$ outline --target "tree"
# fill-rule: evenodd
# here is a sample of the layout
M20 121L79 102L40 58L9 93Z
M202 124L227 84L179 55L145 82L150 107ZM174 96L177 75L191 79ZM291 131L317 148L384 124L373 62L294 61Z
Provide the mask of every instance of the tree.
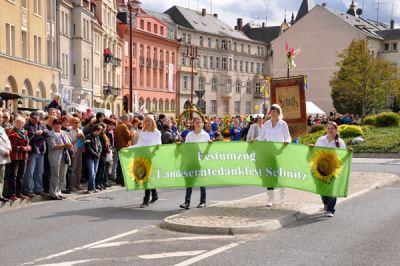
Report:
M399 84L398 80L395 76L396 70L385 61L376 57L368 51L368 41L364 40L353 40L349 46L338 55L340 60L336 65L341 69L335 72L333 78L330 82L332 89L331 95L335 109L340 113L349 113L358 114L364 117L365 115L370 113L374 110L378 110L383 108L385 99L388 95L398 94L399 89Z

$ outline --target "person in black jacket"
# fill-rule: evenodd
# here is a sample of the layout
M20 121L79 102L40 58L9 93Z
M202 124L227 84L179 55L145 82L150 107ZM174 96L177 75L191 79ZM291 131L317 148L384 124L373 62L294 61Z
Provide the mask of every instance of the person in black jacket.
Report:
M62 108L60 104L61 97L60 94L56 93L53 97L53 99L48 106L47 109L51 109L52 108L57 109L61 111L62 111Z
M108 164L106 160L107 154L111 152L111 145L110 140L106 134L106 124L102 123L99 124L103 127L99 136L99 137L102 147L101 155L99 159L98 172L97 170L95 182L97 190L101 190L106 189L108 170Z
M169 125L168 124L164 124L162 128L161 134L161 138L162 144L167 144L174 143L175 141L173 132L171 130Z
M95 179L102 151L102 147L101 142L99 136L102 129L102 126L98 124L95 124L92 129L92 133L86 137L85 141L86 155L86 164L87 166L89 179L88 184L88 194L97 192L95 188Z

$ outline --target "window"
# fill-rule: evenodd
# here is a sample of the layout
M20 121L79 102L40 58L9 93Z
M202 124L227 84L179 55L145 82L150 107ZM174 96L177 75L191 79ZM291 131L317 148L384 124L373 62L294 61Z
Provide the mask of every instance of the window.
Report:
M165 60L167 67L169 63L169 58L170 60L169 55L169 51L166 51L166 56Z
M187 34L187 44L191 44L191 34Z
M240 114L240 101L235 101L234 104L234 113L239 114Z
M188 86L188 77L187 76L183 76L183 89L186 90L187 90Z
M260 84L260 82L256 82L255 87L255 93L260 93L261 82Z
M219 69L220 67L220 58L218 57L216 57L216 68Z
M206 68L208 67L208 59L207 61L208 57L209 56L203 56L203 67Z
M223 103L223 108L224 114L229 114L229 102L226 100L224 100Z
M261 70L264 75L265 73L265 64L263 63L261 67Z
M251 103L252 102L248 101L246 103L246 114L251 114L252 112L252 108Z
M182 53L181 56L181 65L185 65L186 63L185 53Z
M211 55L210 57L210 68L213 69L214 69L214 59Z
M248 54L251 54L251 45L248 45Z
M217 100L211 100L211 113L212 113L216 114L217 112Z
M147 31L150 32L151 32L151 23L149 22L147 22Z
M211 48L211 38L208 38L208 47Z
M258 45L257 50L257 55L260 55L260 47Z
M204 85L204 78L202 77L201 76L198 80L198 90L205 90Z
M222 58L222 68L223 70L227 70L227 58Z
M232 68L232 58L229 58L229 69L231 72Z
M25 31L21 31L21 47L22 57L23 59L27 59L28 57L28 41L27 32Z
M244 44L241 44L241 53L244 53Z
M251 62L250 65L250 73L253 73L254 71L254 62Z
M228 41L228 50L231 50L231 41Z
M76 73L76 64L73 64L73 74L75 77Z
M144 20L140 20L140 29L143 30L144 30Z
M236 93L240 93L241 91L241 83L238 79L235 83L235 89Z
M237 60L234 60L234 71L237 71Z
M219 48L219 39L216 39L216 46L215 46L218 50Z
M34 14L39 15L40 17L41 13L41 0L35 0L33 1L34 3Z
M241 59L239 67L240 72L243 72L243 62Z
M234 46L234 50L236 53L237 49L237 43L235 41L233 45Z
M211 81L211 91L213 92L217 92L217 81L214 77Z
M158 34L158 28L157 24L154 24L154 33L157 34Z
M160 26L160 35L164 36L164 27L162 26Z
M158 105L158 110L159 112L163 111L164 104L162 99L160 99Z
M222 40L221 43L221 49L227 50L227 44L226 40Z
M172 52L171 57L171 63L174 64L175 64L175 54L176 53Z
M245 72L249 73L248 72L249 68L249 65L247 61L245 63Z
M397 51L398 50L397 45L397 43L392 43L392 51Z
M225 91L226 93L230 93L232 90L232 82L231 80L227 80L226 83L225 87Z
M89 70L90 68L89 59L84 58L83 61L83 79L85 80L89 80ZM110 79L109 80L110 82Z
M251 83L252 82L248 81L246 83L246 92L247 94L251 94Z
M27 9L28 8L27 3L28 0L21 0L21 7Z
M256 73L260 73L260 63L257 63L256 69Z
M6 54L8 55L15 56L15 26L10 24L6 23Z
M384 43L384 51L387 51L385 52L389 51L389 43Z
M262 57L264 54L264 47L262 47L260 49Z
M34 62L39 63L41 62L41 37L34 35Z
M182 33L182 42L186 44L186 33Z
M199 44L202 48L203 46L203 36L200 36L199 39Z

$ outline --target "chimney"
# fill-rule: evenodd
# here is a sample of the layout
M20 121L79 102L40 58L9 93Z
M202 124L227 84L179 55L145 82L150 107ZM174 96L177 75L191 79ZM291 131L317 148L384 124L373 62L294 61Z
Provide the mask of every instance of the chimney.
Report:
M394 29L394 20L392 20L394 19L390 20L390 29Z
M326 1L325 3L324 1L322 4L322 7L326 7L327 5Z
M242 31L242 22L243 24L242 18L237 18L237 30Z
M214 17L218 18L218 14L216 13L212 14L214 15Z
M265 22L262 22L262 28L266 27L265 26Z
M206 16L206 9L204 7L202 10L202 16Z

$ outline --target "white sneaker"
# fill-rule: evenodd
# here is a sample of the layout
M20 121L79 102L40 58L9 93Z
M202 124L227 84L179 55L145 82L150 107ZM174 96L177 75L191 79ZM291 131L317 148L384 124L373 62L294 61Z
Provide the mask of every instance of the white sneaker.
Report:
M266 204L267 207L272 207L273 206L273 202L267 202L267 206Z
M331 212L325 212L325 217L334 217L334 214Z

